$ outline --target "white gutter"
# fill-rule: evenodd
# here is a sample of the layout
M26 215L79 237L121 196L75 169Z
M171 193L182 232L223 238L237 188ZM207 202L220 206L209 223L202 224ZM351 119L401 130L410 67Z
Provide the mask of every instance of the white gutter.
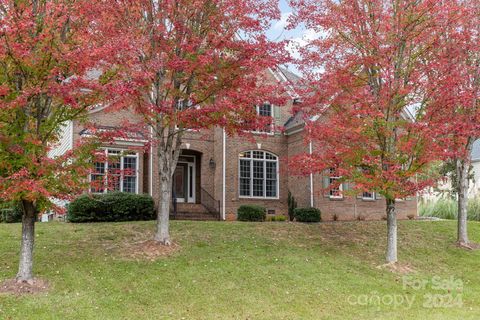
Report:
M310 205L313 209L314 205L314 198L313 181L313 173L310 173ZM309 143L309 154L312 155L313 151L313 146L311 140Z
M223 146L222 163L222 219L226 221L226 202L225 204L226 196L226 133L224 128L223 130L223 143L222 148Z
M149 183L150 184L149 191L150 196L154 197L153 196L153 146L152 142L153 138L153 127L150 126L151 135L150 148L150 157L149 162L150 166Z

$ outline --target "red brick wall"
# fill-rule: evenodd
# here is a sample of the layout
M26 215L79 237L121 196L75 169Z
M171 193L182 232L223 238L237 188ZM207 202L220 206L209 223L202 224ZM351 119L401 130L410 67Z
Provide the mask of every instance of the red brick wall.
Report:
M110 112L104 110L93 113L90 113L87 121L98 125L105 126L120 127L126 119L132 122L141 120L133 111L125 110ZM148 178L148 168L143 164L148 163L148 155L141 146L133 146L126 142L119 141L118 143L101 145L103 147L107 147L133 151L139 154L138 163L138 184L139 192L143 192L148 193L148 181L144 181L147 176ZM78 121L74 121L73 134L73 140L74 144L81 139L80 133L85 127L84 123Z
M310 176L294 176L290 174L287 165L287 158L300 154L308 152L308 146L305 142L303 132L286 135L276 131L274 135L254 135L249 138L243 137L226 137L226 187L225 204L227 217L235 218L238 207L243 204L255 204L263 206L268 210L274 210L276 214L287 215L287 196L289 189L296 199L299 207L310 207ZM217 200L222 200L223 131L220 127L208 130L185 132L182 148L186 153L195 154L197 161L197 204L200 200L199 187L203 188ZM239 193L239 154L248 150L261 150L271 152L279 157L279 192L278 199L258 199L240 198ZM340 200L334 200L324 196L322 190L322 179L321 175L315 175L313 184L314 206L321 210L323 220L333 220L335 216L338 220L373 219L382 219L385 214L385 200L366 201L352 197L346 197ZM149 171L150 159L149 150L140 152L139 159L139 185L143 187L143 192L150 193L150 179L153 179L153 193L154 199L159 187L157 151L153 149L153 172ZM91 114L89 120L100 125L109 126L120 126L125 119L133 121L141 119L131 111L124 110L112 113L102 111ZM410 215L416 215L417 208L416 200L397 202L397 209L400 218L406 218ZM281 112L277 125L282 125L291 117L292 101L280 108ZM79 132L83 129L83 125L77 121L74 126L74 140L80 139ZM127 144L116 144L115 147L133 149ZM209 165L212 158L214 166Z

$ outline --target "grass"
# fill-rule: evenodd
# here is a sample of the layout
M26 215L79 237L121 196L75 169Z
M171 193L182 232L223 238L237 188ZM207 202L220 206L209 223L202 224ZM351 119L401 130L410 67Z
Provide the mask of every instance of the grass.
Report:
M399 260L416 271L408 275L410 280L428 283L424 289L403 286L403 275L376 267L383 263L386 222L326 223L322 224L264 223L174 222L172 224L172 236L181 248L172 255L152 261L128 259L121 253L126 243L150 238L154 226L154 222L79 224L51 223L37 225L35 272L38 276L48 280L51 286L49 292L32 296L0 295L0 319L276 319L478 319L480 315L480 272L478 266L480 251L469 251L455 247L455 223L451 221L432 222L402 221L399 225ZM0 225L0 280L15 277L19 242L20 225ZM441 305L429 309L427 294L445 295L448 303L449 291L432 289L432 279L461 280L462 292L452 291L456 295L461 294L462 306ZM480 223L470 222L471 239L480 243ZM405 302L397 306L389 304L389 296L398 300L400 296L415 300L410 308ZM373 300L363 306L362 297L381 297L384 303Z
M455 220L457 219L458 215L457 201L449 198L441 198L435 201L431 201L421 202L419 206L419 215L427 217L436 217L444 219ZM469 199L467 207L467 216L468 220L475 221L480 221L480 197L474 197L476 198Z

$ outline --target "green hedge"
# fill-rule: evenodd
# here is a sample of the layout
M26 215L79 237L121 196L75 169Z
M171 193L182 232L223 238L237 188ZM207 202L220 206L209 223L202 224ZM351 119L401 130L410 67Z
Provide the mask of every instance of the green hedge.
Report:
M17 223L22 222L22 210L19 208L11 208L9 209L0 209L0 223Z
M110 193L97 195L84 195L79 197L68 205L67 217L67 221L76 223L87 222L113 222L126 221L155 220L154 202L151 196L147 195L140 195L129 193L114 192Z
M320 222L321 220L321 213L319 209L315 208L298 208L294 210L295 218L297 222Z
M237 213L237 219L240 221L265 221L266 217L266 209L263 207L255 205L243 205L238 208Z
M18 204L13 203L9 202L9 203L2 202L1 204L0 202L0 223L15 223L22 222L22 218L23 212L21 206Z

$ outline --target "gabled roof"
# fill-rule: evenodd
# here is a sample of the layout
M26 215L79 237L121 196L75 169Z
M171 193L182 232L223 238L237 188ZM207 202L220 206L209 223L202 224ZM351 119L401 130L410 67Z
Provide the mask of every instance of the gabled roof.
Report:
M287 135L293 131L297 131L293 129L302 129L305 124L304 118L304 114L303 113L299 111L294 114L294 115L290 117L284 125L284 128Z
M279 72L283 74L283 75L287 80L293 84L299 84L299 83L302 78L298 75L290 71L289 69L282 67L279 66L278 69Z
M276 80L286 85L287 91L291 98L295 100L299 98L299 94L295 91L297 90L300 84L301 77L288 70L287 68L279 66L267 69L272 73Z

